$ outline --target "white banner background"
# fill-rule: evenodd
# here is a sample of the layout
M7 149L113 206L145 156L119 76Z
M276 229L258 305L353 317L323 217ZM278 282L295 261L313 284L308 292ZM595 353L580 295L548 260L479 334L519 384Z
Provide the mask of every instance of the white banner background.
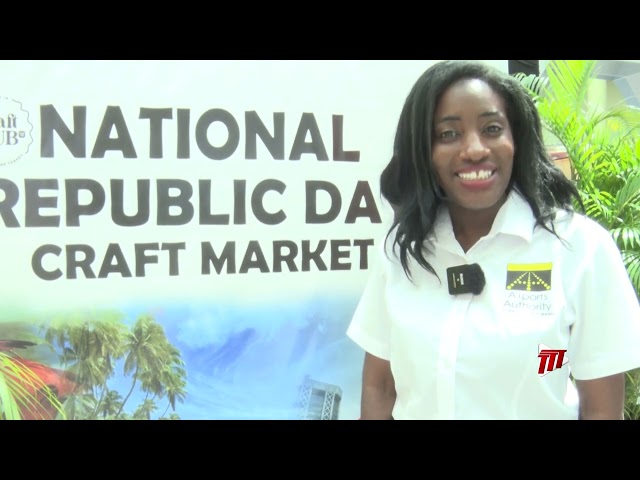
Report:
M389 226L392 212L379 196L379 174L390 157L397 120L406 95L419 75L435 61L417 61L0 61L0 119L4 119L5 140L0 146L0 178L5 188L0 190L3 277L0 300L4 314L0 317L0 339L3 325L63 315L89 315L94 312L118 310L128 325L146 313L162 325L170 342L180 350L187 373L186 394L175 410L183 419L247 418L302 418L295 397L305 377L340 388L339 419L356 419L359 414L362 353L343 335L369 271L360 267L361 256L373 253L373 247L354 247L354 240L379 240ZM232 115L239 128L238 146L228 159L209 159L198 146L195 131L198 120L211 109L223 109ZM184 180L193 187L194 216L186 225L157 225L156 180ZM53 133L53 158L43 157L41 109L50 105L75 136L73 106L86 107L85 155L76 159L57 131ZM66 245L86 245L96 253L91 267L97 277L109 244L118 244L132 277L113 272L105 278L88 278L78 269L76 278L68 278ZM79 217L79 226L67 226L66 182L73 179L92 179L105 190L105 203L99 212ZM329 182L339 190L342 206L335 220L322 224L306 224L306 182L310 181ZM274 112L284 113L284 159L276 160L258 137L255 159L247 159L245 112L255 112L271 135L275 134ZM136 180L150 181L150 217L142 226L117 226L112 219L110 180L124 181L124 212L130 216L137 212ZM91 158L94 147L109 143L99 131L108 109L118 106L135 150L135 158L124 158L122 149L107 149L102 158ZM56 179L58 187L38 190L40 198L54 197L35 210L41 216L59 216L59 227L26 227L27 179ZM202 242L209 242L218 256L227 242L235 242L235 273L202 272ZM145 265L145 277L136 277L135 244L185 243L177 253L177 275L170 275L170 252L149 250L146 255L157 255L157 262ZM262 224L251 209L251 196L257 184L270 179L283 183L284 192L267 191L262 202L267 213L284 212L286 219L275 225ZM304 147L324 145L329 159L321 162L314 153L303 153L299 160L289 160L304 113L316 121L319 135L306 131ZM375 206L357 196L358 207L375 207L383 222L374 224L367 215L345 224L348 210L359 181L369 186ZM172 117L162 121L162 158L152 158L150 121L141 117L141 109L169 109ZM198 187L201 180L211 181L211 214L229 214L227 225L200 225ZM293 241L299 249L293 273L283 262L281 272L273 272L273 241ZM45 243L62 248L60 255L44 255L41 266L48 271L60 269L61 277L51 281L37 277L31 262L35 251ZM342 117L342 150L359 152L359 162L334 161L333 115ZM313 261L309 271L302 272L302 240L314 251L320 241L328 241L321 256L328 269L320 272ZM256 268L238 274L250 240L258 243L269 272ZM178 109L189 110L189 158L178 158ZM239 204L233 181L245 181L246 224L234 224L234 210ZM213 147L222 147L230 137L222 122L214 122L207 130L207 140ZM120 369L110 378L108 388L127 394L132 378ZM331 240L348 240L350 247L340 247L343 270L331 270ZM327 192L317 193L317 212L322 215L332 206ZM108 133L113 145L123 145L123 132L114 128ZM6 191L14 183L19 197L13 206ZM7 226L8 211L15 213L19 227ZM130 407L142 400L144 392L134 390ZM88 191L80 191L80 204L93 201ZM486 61L506 72L506 61ZM26 132L13 143L8 132ZM178 215L181 210L173 207L169 215ZM256 267L257 256L247 258Z

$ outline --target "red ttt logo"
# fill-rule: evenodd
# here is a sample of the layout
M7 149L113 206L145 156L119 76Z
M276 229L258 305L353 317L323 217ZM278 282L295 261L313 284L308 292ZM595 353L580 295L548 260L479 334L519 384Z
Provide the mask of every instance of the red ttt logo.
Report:
M540 359L538 371L538 376L544 376L552 371L560 368L569 362L569 357L566 355L567 349L553 349L543 344L539 344L538 350L539 350L538 358Z

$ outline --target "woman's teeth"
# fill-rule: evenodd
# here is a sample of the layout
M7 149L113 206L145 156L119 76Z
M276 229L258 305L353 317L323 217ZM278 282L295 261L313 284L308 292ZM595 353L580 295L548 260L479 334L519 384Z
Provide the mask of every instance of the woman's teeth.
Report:
M457 174L461 179L470 181L475 180L483 180L487 179L491 176L493 172L489 170L480 170L482 171L477 171L462 173Z

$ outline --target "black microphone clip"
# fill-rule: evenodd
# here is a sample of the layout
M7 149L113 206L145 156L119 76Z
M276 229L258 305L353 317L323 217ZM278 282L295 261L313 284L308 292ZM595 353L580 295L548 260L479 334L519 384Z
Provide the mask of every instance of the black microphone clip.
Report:
M470 264L451 267L446 270L447 274L448 285L449 293L452 295L471 293L477 295L482 292L486 283L484 273L478 264Z

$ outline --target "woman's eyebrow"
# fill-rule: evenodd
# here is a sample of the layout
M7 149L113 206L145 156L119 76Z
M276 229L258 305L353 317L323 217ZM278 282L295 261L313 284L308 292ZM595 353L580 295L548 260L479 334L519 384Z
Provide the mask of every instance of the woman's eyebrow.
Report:
M461 117L454 115L449 115L437 120L436 124L444 123L446 122L461 121ZM478 118L491 117L505 117L502 113L498 111L488 111L480 114Z

